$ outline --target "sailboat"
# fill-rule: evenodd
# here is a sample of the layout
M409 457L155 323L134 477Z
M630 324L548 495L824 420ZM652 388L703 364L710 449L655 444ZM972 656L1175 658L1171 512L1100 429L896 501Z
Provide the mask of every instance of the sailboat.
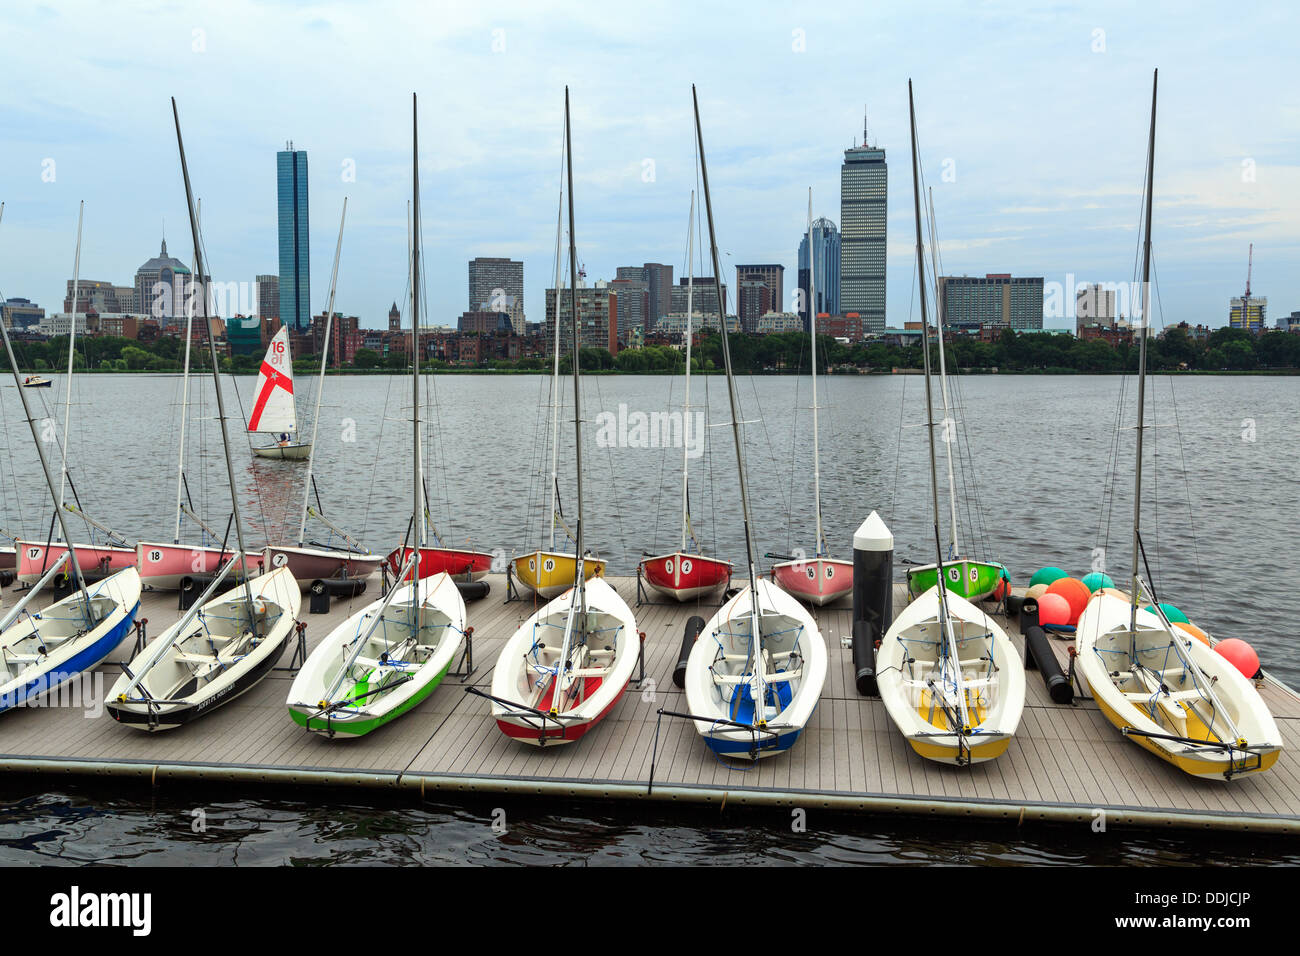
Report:
M564 143L567 169L569 240L570 304L574 401L576 496L575 552L571 557L571 585L528 618L505 643L495 664L490 696L492 714L500 730L509 737L538 747L567 743L581 738L607 715L625 692L640 657L643 640L629 606L601 576L588 578L588 561L584 551L580 373L580 326L577 308L577 273L569 99L566 86ZM560 324L560 290L557 282L555 316L557 331Z
M1010 582L1009 572L1003 564L963 556L960 541L954 469L954 446L957 442L951 411L946 363L943 302L937 300L936 311L940 387L944 414L944 441L946 450L949 503L950 543L944 566L944 583L947 588L970 601L980 601L1004 593ZM938 579L938 565L931 563L908 567L907 574L909 597L914 598L935 585ZM931 250L935 276L939 276L937 242L934 232L933 203L929 206L932 245Z
M136 549L115 531L85 514L76 503L67 501L68 482L67 453L70 437L72 376L75 365L76 317L75 306L79 291L79 275L84 207L84 200L80 206L74 267L73 294L74 309L69 334L63 436L60 470L60 489L55 501L55 510L78 514L86 525L104 534L104 541L84 544L73 543L77 564L86 578L99 578L136 565ZM16 540L16 579L22 585L30 587L42 579L51 566L68 550L66 528L63 542L31 540Z
M559 550L557 543L557 526L572 540L573 534L560 517L558 474L559 424L561 407L559 370L561 350L560 319L561 279L560 266L563 206L562 202L557 217L554 273L555 303L555 332L553 352L553 369L550 390L550 443L551 451L549 529L541 547L513 558L510 565L510 576L543 600L550 600L565 592L573 580L577 567L581 565L587 579L604 576L607 561L583 554L580 562L576 554Z
M816 322L817 318L815 277L816 271L816 248L812 228L812 202L810 188L808 214L809 271L809 314L810 318L814 473L813 493L816 516L816 539L814 555L776 564L772 570L773 579L785 590L800 599L818 606L829 604L851 593L853 588L853 562L831 558L824 532L820 495L820 477L817 380Z
M293 721L309 730L355 737L364 735L403 715L429 696L445 676L465 640L466 610L458 589L447 574L441 573L392 588L384 598L371 604L339 625L312 651L291 686L286 704ZM419 239L418 118L413 93L413 182L415 227L411 249L412 335L412 403L413 521L417 549L424 544L423 486L420 463ZM416 569L413 556L402 569L405 578Z
M1154 592L1138 573L1143 556L1141 517L1144 429L1146 361L1150 308L1151 237L1154 172L1157 72L1153 77L1151 119L1146 176L1142 319L1140 323L1131 598L1106 589L1095 592L1080 617L1076 628L1077 666L1105 718L1135 743L1190 775L1224 777L1265 771L1277 762L1284 742L1274 719L1252 682L1212 647L1174 628ZM1149 593L1151 605L1144 608L1140 603Z
M695 539L690 517L689 478L689 446L683 437L682 500L682 527L679 548L673 552L645 558L639 565L640 576L653 590L682 602L693 600L715 591L730 580L733 566L730 562L702 555ZM690 416L690 378L691 368L695 214L695 194L692 190L688 247L687 321L685 336L685 387L682 410L684 427Z
M124 568L95 583L87 584L79 559L80 547L60 554L19 601L0 618L0 712L20 706L97 667L126 638L138 615L141 586L135 567ZM31 408L22 387L7 327L0 322L7 358L65 540L70 540L65 514L55 490L52 474ZM27 609L66 564L77 589L68 597L34 613Z
M269 545L264 552L263 561L267 568L287 568L304 591L316 581L329 578L364 578L374 573L383 561L381 556L372 552L344 530L310 505L314 487L313 475L317 431L319 424L330 344L338 272L347 204L345 196L332 271L315 411L312 421L312 440L299 446L306 449L307 470L304 478L303 499L296 545ZM306 542L306 528L309 515L330 529L332 539L322 544ZM329 542L335 538L343 544L337 546ZM290 395L289 408L294 407Z
M137 545L137 568L146 589L163 590L178 590L187 578L214 573L234 557L234 552L223 546L181 544L182 519L187 516L195 522L208 540L219 541L223 538L196 514L187 499L187 485L185 475L185 451L186 429L189 406L190 372L194 310L193 295L187 298L187 309L179 436L174 537L170 543L140 541ZM263 557L259 554L245 558L244 573L257 573L261 567Z
M223 567L185 616L147 644L124 668L105 699L105 708L116 721L150 732L175 728L205 715L245 693L265 677L278 662L294 630L302 596L289 573L282 568L252 580L244 575L241 588L219 597L216 592L240 562L238 556ZM239 556L250 554L245 547L215 342L207 335ZM196 275L206 275L199 232L175 99L171 100L194 248ZM206 294L200 294L201 320L208 325Z
M304 460L310 455L311 443L294 441L297 424L292 359L287 326L281 326L272 339L259 370L253 409L249 417L247 431L251 433L272 434L277 436L277 443L266 446L251 446L254 454L263 458L287 460Z
M419 579L445 572L458 582L478 581L492 569L493 554L469 548L448 547L431 518L426 487L425 504L426 535L432 535L433 544L418 549L419 558L414 572ZM409 536L414 527L414 517L408 531L408 537L385 557L386 570L396 580L402 580L403 568L416 550L411 547ZM410 210L408 205L408 243L410 240ZM423 486L423 473L421 469L421 481ZM419 464L423 468L422 455Z
M746 547L746 584L704 625L688 657L684 689L695 728L713 752L729 757L757 759L789 749L801 735L819 700L827 669L827 649L815 621L800 603L770 582L758 577L742 440L740 412L732 367L718 252L712 212L698 103L693 85L694 118L718 308Z
M954 591L934 583L898 615L883 638L876 654L877 688L891 718L917 754L938 762L963 766L992 759L1006 751L1020 721L1024 706L1025 684L1023 665L1013 643L990 616ZM941 578L947 569L941 544L935 432L934 403L928 339L929 331L920 202L915 114L909 80L909 102L916 225L916 241L923 342L935 567Z

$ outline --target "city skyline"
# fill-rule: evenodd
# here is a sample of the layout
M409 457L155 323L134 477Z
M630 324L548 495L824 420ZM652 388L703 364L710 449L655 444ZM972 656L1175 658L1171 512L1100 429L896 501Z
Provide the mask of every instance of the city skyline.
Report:
M275 194L268 159L289 138L312 155L313 301L324 302L338 209L349 196L337 308L379 328L394 297L406 317L405 194L410 192L408 90L435 90L451 76L474 77L456 97L423 99L422 122L439 130L438 146L422 158L423 235L431 320L453 325L467 300L465 263L476 256L502 256L525 262L525 312L540 317L553 264L562 85L573 87L577 247L589 279L615 279L618 266L663 261L685 275L685 221L695 171L688 91L698 82L724 277L734 282L736 263L780 262L794 280L811 185L814 216L841 223L839 173L844 151L860 141L864 102L873 141L889 153L887 325L898 327L914 315L906 121L906 80L914 76L924 173L934 195L945 274L1043 276L1047 282L1130 282L1140 198L1149 69L1162 67L1155 229L1163 321L1222 326L1245 285L1247 245L1255 243L1253 295L1270 298L1270 317L1299 310L1300 171L1295 158L1300 98L1276 71L1294 59L1296 42L1266 10L1207 39L1159 10L1059 8L1034 14L999 7L892 13L798 11L738 25L740 45L762 52L752 64L727 51L716 65L642 10L620 31L570 12L520 6L492 18L464 10L432 17L393 7L394 31L370 31L346 7L237 5L247 17L237 31L212 14L7 11L0 15L14 53L13 80L0 95L9 118L0 132L0 178L7 207L0 229L0 293L56 309L72 271L78 199L87 201L81 276L126 283L167 221L179 259L189 260L183 199L166 96L177 94L214 278L224 282L272 272L276 262ZM397 63L418 46L424 66L400 75L354 80L315 69L307 85L286 80L316 62ZM34 38L54 29L69 37L70 70L41 73ZM677 44L670 67L626 66L615 83L599 82L615 58ZM1252 65L1227 62L1212 80L1195 67L1235 38L1256 52ZM149 61L99 54L139 31ZM867 67L853 57L854 30L867 32L882 51ZM285 29L310 38L313 56L266 42ZM599 47L589 59L567 57L577 25ZM907 60L900 37L930 37L925 56ZM277 82L291 91L269 101L259 91ZM1047 317L1045 327L1073 328L1072 317ZM758 119L775 134L753 137Z

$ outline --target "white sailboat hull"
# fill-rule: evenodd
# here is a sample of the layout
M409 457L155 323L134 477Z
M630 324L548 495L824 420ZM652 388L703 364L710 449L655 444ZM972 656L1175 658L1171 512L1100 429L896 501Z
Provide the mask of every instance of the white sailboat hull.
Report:
M497 659L492 680L492 715L504 734L521 742L539 747L570 743L584 736L612 710L627 688L639 658L641 640L632 611L612 587L601 578L591 578L584 587L589 629L585 649L578 654L579 666L558 678L554 673L565 626L577 593L572 587L530 616L504 645ZM546 719L530 710L550 713L553 707L556 716ZM509 706L499 701L516 702L522 707Z
M877 688L892 720L919 756L943 763L964 765L993 759L1005 752L1018 727L1023 711L1025 695L1024 666L1013 644L997 623L976 605L950 592L946 602L955 635L961 676L967 683L965 691L956 691L953 672L942 670L939 648L948 641L939 624L939 592L937 586L923 593L898 615L876 651ZM963 698L969 721L968 728L956 727L957 697Z
M1140 746L1191 775L1222 776L1265 770L1275 763L1284 745L1275 721L1253 683L1211 647L1169 626L1150 610L1137 611L1137 636L1130 635L1132 603L1110 593L1094 595L1079 619L1076 632L1078 670L1106 718ZM1230 750L1214 743L1240 743L1242 747ZM1236 740L1224 718L1228 717L1241 740ZM1200 687L1196 669L1209 680ZM1193 663L1194 669L1184 665L1185 658ZM1219 713L1215 700L1227 711Z
M715 753L732 758L755 759L771 756L791 748L806 727L819 700L827 669L827 649L815 621L803 605L772 583L759 578L757 588L760 617L760 650L765 684L770 690L761 704L753 699L752 686L743 679L751 671L751 591L744 587L708 621L693 646L687 662L685 689L689 712L697 718L693 726Z

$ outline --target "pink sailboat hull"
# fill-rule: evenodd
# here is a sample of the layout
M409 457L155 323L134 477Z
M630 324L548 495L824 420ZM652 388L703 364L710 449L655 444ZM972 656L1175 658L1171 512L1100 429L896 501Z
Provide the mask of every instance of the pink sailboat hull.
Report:
M265 567L268 571L287 566L302 589L306 590L314 580L329 578L365 578L376 572L384 559L378 554L360 554L309 547L269 546L265 549Z
M197 574L209 574L217 572L222 565L233 558L234 551L211 547L203 547L180 544L163 544L142 542L137 545L137 567L143 585L156 590L178 590L184 578ZM262 570L265 558L261 551L245 556L244 567L249 574L257 574Z
M17 541L16 545L17 555L17 581L24 586L34 585L47 570L68 550L66 545L60 542L52 543L47 547L44 542ZM100 571L114 571L136 567L136 549L130 548L73 544L74 554L83 572Z
M641 562L640 569L643 580L656 591L682 602L688 601L717 590L730 579L734 566L729 562L680 551L645 559Z
M800 600L820 607L851 594L853 587L853 564L847 561L825 558L815 558L776 564L772 570L773 579L781 588Z

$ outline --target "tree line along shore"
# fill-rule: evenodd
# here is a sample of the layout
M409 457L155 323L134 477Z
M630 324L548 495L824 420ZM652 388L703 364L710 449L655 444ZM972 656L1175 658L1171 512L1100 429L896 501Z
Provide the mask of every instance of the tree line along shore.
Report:
M1137 370L1138 345L1048 332L1017 332L1007 329L993 343L956 335L945 345L949 365L970 373L1031 374L1105 374ZM1292 374L1300 372L1300 335L1275 330L1257 335L1242 329L1222 328L1198 340L1178 325L1148 339L1148 369L1157 372ZM183 341L167 335L151 343L109 336L85 336L77 339L74 365L79 372L180 372L183 367ZM899 345L880 341L846 344L829 337L818 337L819 368L845 374L921 370L924 358L919 344ZM806 374L811 370L808 336L792 332L763 335L732 334L732 364L737 372L757 374ZM685 352L668 344L622 349L616 356L601 348L581 349L582 370L600 374L677 374L684 371ZM67 366L68 336L57 336L44 341L16 340L15 349L21 372L63 371ZM422 360L425 371L456 373L490 372L536 374L551 371L551 358L540 356L511 361L494 359L467 366L434 357ZM349 363L330 367L330 373L387 374L410 370L406 353L382 354L362 347ZM717 334L705 334L692 348L692 371L706 373L722 370L721 341ZM223 357L222 369L236 373L256 374L261 362L260 354ZM308 355L295 358L294 373L316 374L321 358ZM207 348L191 350L191 369L207 367ZM569 371L570 355L561 356L561 372ZM6 357L0 353L0 368L9 369ZM931 343L932 360L938 345Z

